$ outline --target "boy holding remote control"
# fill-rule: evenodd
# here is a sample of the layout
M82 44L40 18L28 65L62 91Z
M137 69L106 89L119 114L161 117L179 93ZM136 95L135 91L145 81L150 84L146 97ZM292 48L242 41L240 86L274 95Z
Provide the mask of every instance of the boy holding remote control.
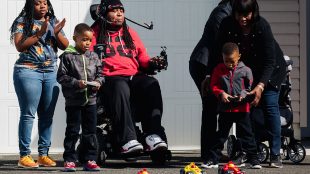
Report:
M65 150L63 156L65 162L64 167L64 171L76 171L75 164L77 160L77 156L75 148L75 145L79 137L80 125L82 128L82 134L80 142L81 151L80 149L79 156L83 159L79 159L80 163L84 165L84 170L89 171L99 171L100 167L96 164L95 160L97 159L97 151L96 128L97 118L96 95L104 79L102 75L102 64L96 53L89 50L93 36L93 30L86 24L82 23L75 26L73 39L75 42L75 47L69 46L61 56L61 60L57 75L57 81L62 85L62 91L66 101L65 109L67 114L66 124L67 124L64 142L64 148Z
M216 139L210 151L209 159L201 166L207 168L217 168L219 160L222 154L220 153L225 142L228 136L233 123L236 122L237 130L237 137L240 139L242 147L242 151L246 153L248 161L250 164L250 168L259 169L261 168L258 158L256 145L251 125L250 116L249 118L250 106L249 101L251 97L247 91L251 89L251 85L253 79L251 70L241 61L239 61L241 55L240 55L238 46L234 43L225 43L222 49L223 63L218 64L214 69L211 78L210 86L215 95L219 98L219 110L218 129ZM233 161L239 166L244 166L245 158L245 154L241 153Z

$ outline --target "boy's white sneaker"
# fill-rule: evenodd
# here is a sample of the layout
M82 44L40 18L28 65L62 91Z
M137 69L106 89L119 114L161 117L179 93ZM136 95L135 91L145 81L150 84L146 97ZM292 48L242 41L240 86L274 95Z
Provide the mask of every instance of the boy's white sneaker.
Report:
M148 136L146 137L146 141L147 147L148 145L147 151L155 151L153 150L163 151L168 149L168 146L166 142L161 139L158 135L154 134Z

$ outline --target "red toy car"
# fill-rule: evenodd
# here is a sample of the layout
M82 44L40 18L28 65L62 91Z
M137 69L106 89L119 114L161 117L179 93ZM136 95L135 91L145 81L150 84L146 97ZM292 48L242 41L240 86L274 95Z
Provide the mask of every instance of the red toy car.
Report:
M231 162L229 162L222 167L221 166L218 170L218 174L245 174L245 172L240 170L235 164L232 163L234 162L229 161Z
M149 172L144 168L137 173L138 174L149 174Z

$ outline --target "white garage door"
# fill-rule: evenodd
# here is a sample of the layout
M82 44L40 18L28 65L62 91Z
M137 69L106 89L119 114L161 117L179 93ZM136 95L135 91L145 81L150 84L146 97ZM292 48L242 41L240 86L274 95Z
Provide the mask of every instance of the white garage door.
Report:
M163 123L168 137L170 148L176 150L199 149L200 120L201 104L198 93L190 76L188 70L188 61L191 52L201 36L205 22L211 11L219 1L217 0L123 0L126 12L126 16L140 22L148 22L153 21L155 29L151 31L140 28L128 22L128 24L136 29L140 35L146 46L150 55L155 56L159 54L160 50L160 46L167 46L169 65L168 70L162 72L157 76L161 84L164 103L164 110ZM17 131L19 116L19 107L12 80L12 72L14 63L18 56L17 52L9 40L9 28L15 18L21 10L24 4L25 0L2 0L0 8L0 21L4 21L0 29L0 54L2 59L0 64L1 74L0 78L1 82L0 89L0 108L1 112L0 121L1 133L0 153L18 153L18 144ZM59 18L65 17L67 21L65 28L65 32L68 38L71 39L74 27L77 23L84 22L91 24L92 22L88 10L90 4L99 2L99 0L94 1L88 0L51 0L56 14ZM51 152L63 152L62 144L65 130L65 121L64 100L61 93L60 95L54 117L54 121ZM34 153L37 151L37 129L34 125L33 134L33 140L31 146Z

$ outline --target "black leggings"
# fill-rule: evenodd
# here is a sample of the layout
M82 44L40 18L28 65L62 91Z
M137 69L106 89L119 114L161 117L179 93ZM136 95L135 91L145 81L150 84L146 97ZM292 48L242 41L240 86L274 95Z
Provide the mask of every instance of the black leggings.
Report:
M135 122L141 122L142 127L143 131L146 135L155 134L159 135L163 140L166 140L166 136L163 128L161 124L162 113L163 107L161 91L158 81L154 78L146 75L136 75L131 78L127 77L120 76L106 77L106 81L102 87L103 89L103 98L104 104L107 109L108 115L111 116L113 126L113 130L116 137L116 141L123 145L131 140L136 140L137 138L135 127Z
M211 142L215 139L217 124L217 117L218 113L217 108L217 99L215 95L210 91L209 91L205 97L201 96L203 108L202 109L201 137L201 157L204 161L209 159L210 151L212 144ZM200 93L201 84L204 79L205 79L207 67L204 65L200 63L194 61L190 61L189 64L189 68L190 74L194 81Z

